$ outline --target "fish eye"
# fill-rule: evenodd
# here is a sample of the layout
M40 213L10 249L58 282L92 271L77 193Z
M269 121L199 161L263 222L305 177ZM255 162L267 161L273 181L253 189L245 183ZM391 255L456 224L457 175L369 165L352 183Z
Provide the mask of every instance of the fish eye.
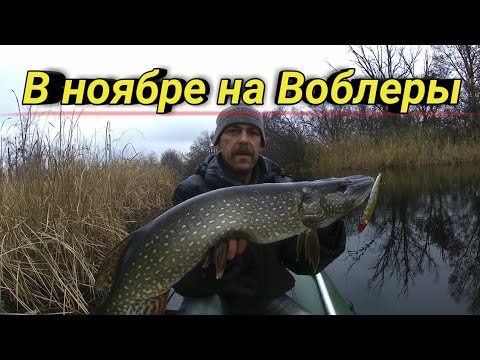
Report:
M341 185L338 187L338 191L341 192L345 192L347 190L348 186L346 185Z

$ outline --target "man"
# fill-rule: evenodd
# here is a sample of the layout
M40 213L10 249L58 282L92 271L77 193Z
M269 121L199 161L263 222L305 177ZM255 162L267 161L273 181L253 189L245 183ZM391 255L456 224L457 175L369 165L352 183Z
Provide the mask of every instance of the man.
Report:
M294 285L295 281L288 269L297 274L311 274L320 272L344 251L346 238L343 220L338 220L329 227L317 230L320 249L320 262L314 273L302 250L297 260L297 237L266 245L250 244L247 239L229 239L213 250L209 266L201 262L174 285L174 290L185 298L180 309L180 314L309 314L309 312L296 303L286 294ZM289 182L293 181L277 164L260 154L265 146L265 137L262 114L252 107L244 105L236 105L223 110L217 117L214 143L218 153L209 157L196 169L194 173L178 185L173 195L173 206L195 196L219 188L248 184Z

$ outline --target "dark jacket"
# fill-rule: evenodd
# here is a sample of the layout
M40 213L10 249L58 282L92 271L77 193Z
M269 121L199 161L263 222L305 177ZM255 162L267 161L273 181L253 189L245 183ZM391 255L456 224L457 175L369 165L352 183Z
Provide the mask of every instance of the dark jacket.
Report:
M197 297L208 296L216 293L223 297L228 303L237 307L254 308L261 309L268 301L285 293L294 286L294 279L287 269L297 274L312 274L312 268L302 255L297 262L297 236L286 240L266 245L259 245L250 242L243 254L228 262L223 275L219 280L215 278L214 264L204 269L200 263L174 285L175 291L184 297ZM209 156L195 171L192 175L179 184L174 193L172 205L176 205L192 197L215 189L243 184L229 175L223 165L221 154ZM328 227L317 230L320 244L320 263L315 273L320 272L344 251L346 238L343 220L338 220ZM289 182L293 181L278 165L266 157L260 156L252 176L251 184Z

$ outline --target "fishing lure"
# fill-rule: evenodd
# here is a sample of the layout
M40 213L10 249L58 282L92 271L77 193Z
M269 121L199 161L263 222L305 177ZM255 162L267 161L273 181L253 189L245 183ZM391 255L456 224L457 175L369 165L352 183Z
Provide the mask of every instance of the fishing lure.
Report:
M368 201L365 209L359 220L358 228L359 234L363 231L368 224L374 212L376 206L382 174L378 174L374 183L372 187Z

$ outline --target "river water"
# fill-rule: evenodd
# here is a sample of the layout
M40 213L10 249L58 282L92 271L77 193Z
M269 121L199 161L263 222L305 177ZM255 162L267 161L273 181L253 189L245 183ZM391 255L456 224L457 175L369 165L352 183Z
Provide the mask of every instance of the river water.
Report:
M357 210L345 218L347 229L347 247L345 252L325 269L344 297L352 302L356 313L369 315L394 314L480 314L480 166L466 166L425 168L383 172L379 198L373 219L362 233L357 231L358 218L363 208ZM376 176L376 172L366 175Z

